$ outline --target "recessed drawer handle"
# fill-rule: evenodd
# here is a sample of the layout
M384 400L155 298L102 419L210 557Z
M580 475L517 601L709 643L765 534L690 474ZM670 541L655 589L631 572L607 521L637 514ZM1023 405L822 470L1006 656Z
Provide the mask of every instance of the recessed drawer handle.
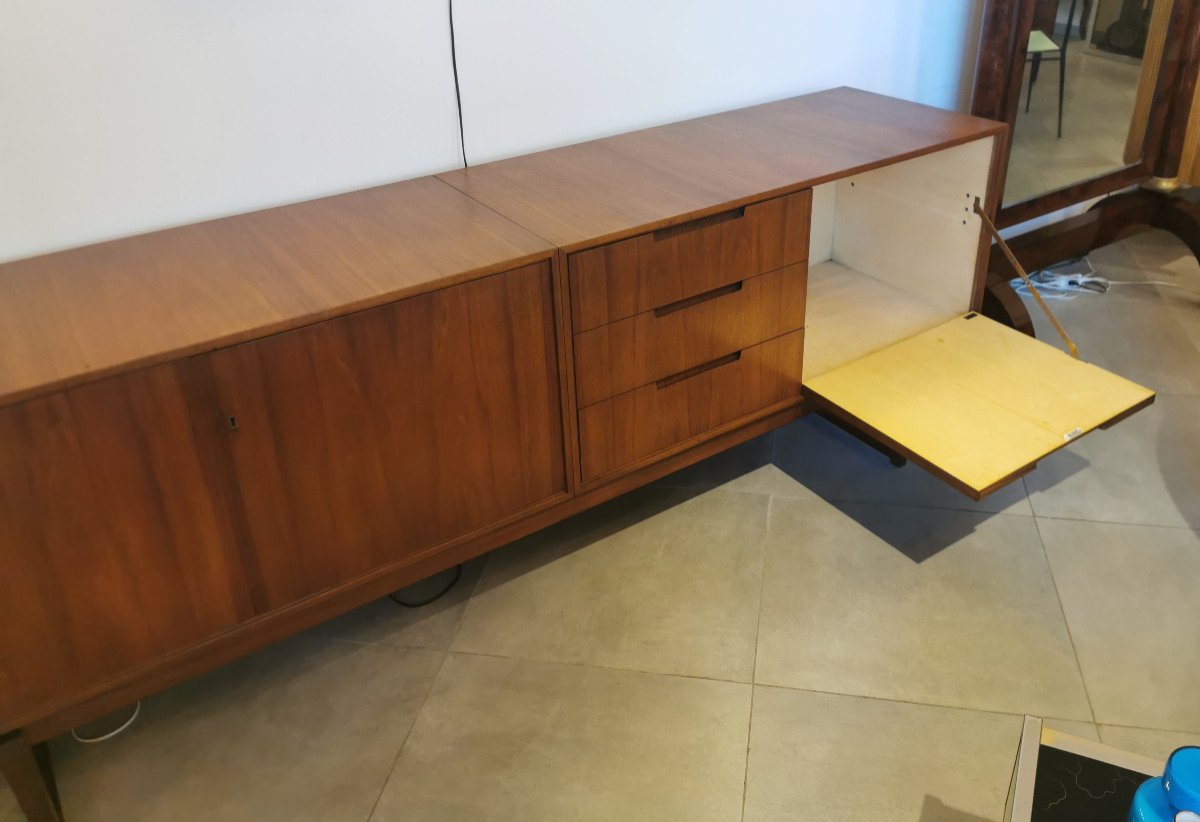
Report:
M741 351L732 353L656 381L656 388L662 389L681 381L688 379L703 373L734 362L740 359Z
M711 215L681 224L660 229L653 232L653 238L656 242L672 238L678 235L705 228L725 222L739 219L745 215L745 206L732 210Z
M662 317L680 310L730 294L737 293L742 289L743 280L729 285L719 287L703 293L661 306L653 310L655 317Z

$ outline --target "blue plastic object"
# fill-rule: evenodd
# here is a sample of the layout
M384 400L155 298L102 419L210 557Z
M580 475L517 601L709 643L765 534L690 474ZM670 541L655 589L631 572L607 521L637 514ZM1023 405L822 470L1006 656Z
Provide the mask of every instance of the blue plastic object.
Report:
M1200 815L1200 747L1190 746L1177 749L1169 756L1162 778L1150 778L1140 786L1136 793L1129 817L1129 822L1175 822L1180 814L1188 813Z

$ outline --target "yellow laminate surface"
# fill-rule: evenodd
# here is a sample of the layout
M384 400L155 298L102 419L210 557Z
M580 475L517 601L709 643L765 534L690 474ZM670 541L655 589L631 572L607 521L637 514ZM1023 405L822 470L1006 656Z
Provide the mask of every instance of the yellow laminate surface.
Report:
M806 391L875 430L977 499L1024 472L1043 457L1092 430L1154 401L1154 392L979 315L966 314L804 381Z

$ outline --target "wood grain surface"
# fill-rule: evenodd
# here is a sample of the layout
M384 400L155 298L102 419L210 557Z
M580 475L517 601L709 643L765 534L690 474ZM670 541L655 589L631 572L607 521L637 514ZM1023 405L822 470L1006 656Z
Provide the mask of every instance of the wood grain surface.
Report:
M777 404L799 396L803 355L803 331L796 331L713 362L700 372L654 383L582 409L579 414L581 464L585 481L604 476L646 457L715 430L728 423L764 411Z
M248 618L253 610L219 489L211 488L204 473L203 445L193 429L184 379L175 365L165 365L110 379L0 410L0 594L0 730L12 719L181 646L198 642Z
M441 179L504 214L567 252L670 225L775 195L783 194L887 163L1005 131L1005 125L850 88L838 88L440 174Z
M0 265L0 406L81 382L258 337L551 257L552 246L433 178L428 177Z
M617 394L663 379L719 357L805 326L806 264L799 263L734 284L711 294L710 298L665 313L650 311L582 333L575 338L576 378L580 406L590 405Z
M566 491L558 375L548 263L543 263L209 354L221 408L211 410L227 423L228 440L265 602L268 610L356 578Z
M811 208L811 191L807 190L762 202L569 255L568 259L574 332L578 333L675 302L807 259Z
M24 741L39 740L563 517L798 416L804 409L800 385L811 185L1002 132L1003 125L841 88L446 174L0 265L0 670L0 732L21 727Z

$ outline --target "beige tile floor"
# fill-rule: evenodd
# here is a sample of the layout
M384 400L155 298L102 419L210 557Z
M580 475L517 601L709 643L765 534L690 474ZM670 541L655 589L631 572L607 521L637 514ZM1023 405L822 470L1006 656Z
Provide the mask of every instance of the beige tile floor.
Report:
M900 470L821 420L809 418L468 564L459 587L435 605L413 611L378 602L145 702L142 719L126 734L100 746L53 742L68 818L75 822L504 820L898 820L902 822L964 822L999 819L1024 712L1042 715L1064 730L1160 758L1178 744L1200 742L1200 624L1194 606L1200 570L1200 357L1200 269L1172 237L1151 233L1095 253L1097 267L1113 279L1171 282L1185 287L1122 286L1109 295L1055 304L1087 357L1161 390L1154 407L1045 461L1027 480L979 505L951 492L910 464ZM17 820L10 793L0 790L0 821Z
M1123 158L1141 66L1087 53L1077 42L1069 46L1063 109L1063 137L1057 137L1059 63L1055 60L1044 60L1033 93L1029 112L1024 111L1031 69L1026 68L1018 113L1013 132L1013 143L1004 195L1005 204L1014 203L1125 166Z

